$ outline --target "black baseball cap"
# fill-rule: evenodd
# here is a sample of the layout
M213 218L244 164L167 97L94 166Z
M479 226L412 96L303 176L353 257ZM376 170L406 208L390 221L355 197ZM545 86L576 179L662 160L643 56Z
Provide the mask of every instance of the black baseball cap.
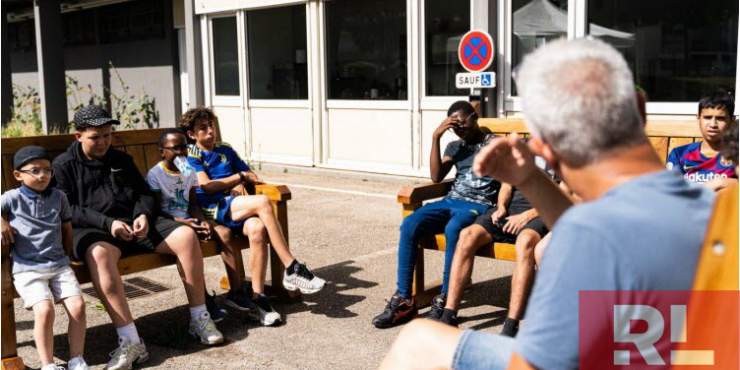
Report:
M117 125L121 123L117 120L113 119L107 111L98 105L89 105L84 107L83 107L76 112L74 116L74 120L75 128L79 130L89 127L98 127L107 124Z
M45 159L51 161L51 159L48 153L44 148L37 146L27 146L20 149L14 156L14 166L15 170L19 170L21 168L26 164L31 161L39 159Z

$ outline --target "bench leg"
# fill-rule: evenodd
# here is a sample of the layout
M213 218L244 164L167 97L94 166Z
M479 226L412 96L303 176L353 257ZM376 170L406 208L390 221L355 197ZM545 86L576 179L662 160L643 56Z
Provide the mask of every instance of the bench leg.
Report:
M11 272L12 270L10 258L3 258L2 263L2 273L1 282L2 286L1 307L1 319L2 327L1 332L2 342L1 346L2 358L2 370L21 369L25 369L23 361L17 354L17 343L14 310L12 276Z
M412 293L415 299L415 306L419 309L429 305L434 297L440 293L441 289L441 281L436 281L428 285L425 284L424 257L425 248L419 247L417 254L415 265L413 285L413 289Z

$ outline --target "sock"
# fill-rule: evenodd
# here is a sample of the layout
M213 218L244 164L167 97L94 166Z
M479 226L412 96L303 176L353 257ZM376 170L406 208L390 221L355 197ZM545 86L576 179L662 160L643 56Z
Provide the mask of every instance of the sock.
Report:
M457 318L457 311L451 309L445 308L442 315L440 319L440 321L445 322L451 322L452 320Z
M207 311L206 306L204 303L203 305L195 306L191 306L190 308L191 322L195 322L199 320L200 320L202 313L206 312Z
M505 320L503 329L501 333L503 335L513 338L517 335L519 328L519 320L517 320L507 317Z
M296 268L299 263L295 258L294 260L287 269L288 270L288 274L290 275L294 274Z
M117 333L118 333L119 337L127 338L131 344L140 344L141 341L134 323L129 324L124 326L116 329Z

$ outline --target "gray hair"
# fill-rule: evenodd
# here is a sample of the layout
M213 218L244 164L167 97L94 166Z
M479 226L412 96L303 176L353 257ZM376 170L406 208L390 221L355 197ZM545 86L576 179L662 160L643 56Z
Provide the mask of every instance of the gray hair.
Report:
M632 74L621 54L604 42L591 39L566 40L560 39L545 45L526 57L517 80L526 122L533 136L538 137L550 144L557 155L570 166L579 167L601 160L622 148L628 148L647 141L641 117L638 110Z

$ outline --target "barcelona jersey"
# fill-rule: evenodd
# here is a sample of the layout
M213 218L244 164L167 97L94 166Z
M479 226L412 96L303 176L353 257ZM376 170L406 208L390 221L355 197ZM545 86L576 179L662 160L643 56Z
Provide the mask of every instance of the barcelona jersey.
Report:
M196 172L204 171L212 181L229 177L239 172L251 170L250 168L228 144L224 143L217 143L212 151L206 151L193 144L188 144L188 158L189 164L193 167ZM204 212L206 217L210 219L214 218L212 214L216 211L216 207L219 201L229 195L230 191L213 194L206 194L199 186L196 191L198 204Z
M672 150L667 160L666 167L670 170L680 171L686 179L694 182L701 183L707 182L716 178L737 178L734 165L729 160L725 159L719 154L711 158L707 157L701 153L701 142L696 142L690 144L678 147Z

